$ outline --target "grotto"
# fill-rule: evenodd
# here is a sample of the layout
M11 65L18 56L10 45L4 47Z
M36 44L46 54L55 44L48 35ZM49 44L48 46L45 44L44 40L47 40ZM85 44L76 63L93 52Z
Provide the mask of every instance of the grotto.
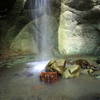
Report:
M0 0L0 100L100 100L100 0Z

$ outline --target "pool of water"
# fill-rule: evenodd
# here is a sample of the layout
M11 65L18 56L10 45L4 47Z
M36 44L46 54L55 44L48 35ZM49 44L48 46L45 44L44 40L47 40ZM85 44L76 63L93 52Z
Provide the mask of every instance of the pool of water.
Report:
M44 71L45 66L43 66L49 62L47 61L43 62L34 62L22 64L18 64L15 66L11 68L7 69L0 69L0 100L100 100L100 80L97 80L92 78L87 75L82 75L78 78L72 79L62 79L55 83L51 84L47 84L40 81L39 76L40 72L43 71Z

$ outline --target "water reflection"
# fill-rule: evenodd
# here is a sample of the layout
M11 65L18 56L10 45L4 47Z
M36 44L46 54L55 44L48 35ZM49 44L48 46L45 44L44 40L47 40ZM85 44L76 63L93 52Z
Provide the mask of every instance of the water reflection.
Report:
M44 61L34 62L27 63L27 64L30 68L30 72L37 74L38 74L45 71L46 65L48 64L49 60L48 61Z

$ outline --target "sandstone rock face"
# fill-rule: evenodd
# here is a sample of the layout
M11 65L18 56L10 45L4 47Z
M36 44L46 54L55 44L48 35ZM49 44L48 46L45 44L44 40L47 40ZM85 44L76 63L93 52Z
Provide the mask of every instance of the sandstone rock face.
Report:
M83 0L62 0L61 8L60 23L59 29L58 32L58 41L59 47L58 47L61 54L66 55L84 54L98 54L99 51L100 53L100 49L98 49L100 45L100 40L99 42L100 36L100 18L96 16L100 16L100 10L99 1L95 0L87 0L89 1Z

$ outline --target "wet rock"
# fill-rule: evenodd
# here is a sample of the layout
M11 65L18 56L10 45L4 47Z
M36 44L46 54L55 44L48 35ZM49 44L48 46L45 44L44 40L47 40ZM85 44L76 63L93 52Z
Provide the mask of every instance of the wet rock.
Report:
M80 71L81 67L78 65L71 65L67 67L63 74L62 73L63 78L70 78L79 77L81 70Z
M100 11L99 7L93 7L92 2L97 1L99 0L62 0L61 7L60 23L58 33L58 46L59 50L62 55L79 55L77 54L84 55L91 55L95 54L96 50L96 49L98 46L100 38L99 31L99 27L98 29L100 17L96 17L100 15Z
M92 0L63 0L66 2L64 3L71 7L75 9L80 10L82 11L91 9L93 7L93 3Z
M91 74L95 71L92 69L85 69L81 71L82 74L86 74L93 75Z
M3 19L1 20L0 21L0 28L1 26L0 31L0 41L1 45L0 46L3 47L10 49L9 48L9 47L12 41L21 30L30 20L23 12L23 5L25 0L0 0L0 19Z
M89 23L85 24L87 23L83 24L78 24L78 21L76 20L78 16L73 13L69 11L64 12L62 15L61 13L61 18L60 22L61 21L58 33L59 38L58 38L59 43L58 47L59 45L59 50L61 54L66 55L74 55L81 54L79 55L86 54L94 54L95 50L95 49L97 46L97 42L99 42L99 37L98 33L93 26L94 25L92 25Z
M33 34L33 30L30 28L33 26L33 22L31 22L25 26L19 33L12 42L10 48L11 49L14 51L20 51L24 52L35 53L35 55L38 51L37 45L34 39Z
M29 23L30 20L26 17L24 16L19 16L16 20L15 25L12 25L8 30L5 37L6 40L9 45L12 43L14 38L16 38L16 37L20 32L23 28L23 26L24 28L26 24Z
M66 78L72 78L79 77L81 73L82 74L92 76L94 76L94 72L100 70L100 68L98 66L92 65L86 60L84 59L79 59L74 61L70 63L71 62L63 59L56 60L58 59L54 60L51 60L48 64L46 68L46 71L49 72L57 72L61 77Z
M96 71L100 70L99 66L94 65L90 65L89 67L88 65L88 68L94 70L92 71Z
M100 73L99 75L95 75L95 78L98 80L100 80Z
M57 60L51 60L48 64L46 68L46 71L49 71L54 72L52 71L56 72L55 71L59 73L60 74L62 74L64 72L66 60L64 59L61 59Z
M80 59L73 62L76 64L81 66L80 67L83 69L87 69L90 73L91 71L90 70L96 71L100 69L96 66L95 65L91 65L87 60L84 59Z
M81 68L85 69L89 67L87 66L91 66L90 65L88 61L83 59L79 59L79 60L74 61L74 63L81 66Z
M10 48L15 51L23 51L31 53L38 54L41 52L42 40L43 35L44 31L40 30L40 26L42 30L43 29L44 25L41 26L41 20L44 18L48 19L46 20L47 22L48 33L52 33L47 35L50 35L48 36L49 38L47 40L47 44L49 44L49 49L48 47L44 48L47 50L48 53L51 49L52 53L55 47L56 49L57 45L57 30L58 24L56 18L52 16L44 15L40 17L29 22L16 36L13 40L11 44ZM54 24L55 26L55 27L53 26Z

